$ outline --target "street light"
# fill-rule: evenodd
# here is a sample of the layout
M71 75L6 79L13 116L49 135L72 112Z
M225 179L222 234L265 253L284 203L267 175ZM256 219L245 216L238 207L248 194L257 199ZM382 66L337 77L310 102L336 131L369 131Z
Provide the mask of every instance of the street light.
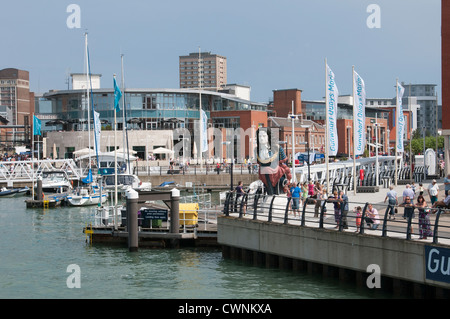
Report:
M231 156L230 173L230 190L233 191L233 166L234 160L233 151L232 149ZM226 141L221 143L224 145L231 145L231 141Z
M288 114L288 119L291 119L292 127L292 134L291 132L292 138L292 181L295 182L296 182L295 168L295 149L294 130L294 124L295 120L298 120L298 116L294 114L294 101L292 101L292 113L290 114Z

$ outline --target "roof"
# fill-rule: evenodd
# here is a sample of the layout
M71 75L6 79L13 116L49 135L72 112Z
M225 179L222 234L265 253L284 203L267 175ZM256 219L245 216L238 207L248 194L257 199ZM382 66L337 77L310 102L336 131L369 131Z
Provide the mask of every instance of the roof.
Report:
M124 90L127 93L185 93L196 94L211 95L218 96L222 98L227 99L241 103L245 103L266 106L268 103L256 102L242 99L236 96L231 94L212 91L186 88L173 89L163 88L155 89L157 88L128 88ZM52 90L42 95L46 98L59 95L70 94L84 93L85 91L86 90L82 89L77 90ZM107 89L93 89L92 92L95 93L107 93L114 94L114 88L109 88Z
M282 117L269 117L269 119L272 123L272 125L274 125L278 127L292 127L292 123L290 119ZM299 118L299 120L294 122L294 126L299 128L311 126L315 126L316 129L324 128L324 126L316 122L310 120L304 119L301 122Z

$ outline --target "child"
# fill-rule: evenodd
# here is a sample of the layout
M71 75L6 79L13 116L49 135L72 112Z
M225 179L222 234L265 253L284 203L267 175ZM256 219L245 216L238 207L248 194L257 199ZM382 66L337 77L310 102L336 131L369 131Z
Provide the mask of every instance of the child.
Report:
M356 232L360 232L359 231L361 224L362 208L359 206L355 208L354 211L356 214L356 228L357 228Z
M424 190L423 185L422 183L419 183L419 193L420 191L419 195L423 195Z

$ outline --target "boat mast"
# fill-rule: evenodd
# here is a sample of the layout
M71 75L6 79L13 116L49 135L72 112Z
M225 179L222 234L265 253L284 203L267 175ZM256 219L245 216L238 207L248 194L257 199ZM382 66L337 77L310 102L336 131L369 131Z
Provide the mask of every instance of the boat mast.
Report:
M89 77L89 69L88 54L88 50L87 31L85 34L85 51L86 71L86 100L87 104L88 122L88 136L89 154L88 152L89 160L89 170L91 170L91 153L90 155L91 150L90 129L90 107L89 86L89 82L90 84Z

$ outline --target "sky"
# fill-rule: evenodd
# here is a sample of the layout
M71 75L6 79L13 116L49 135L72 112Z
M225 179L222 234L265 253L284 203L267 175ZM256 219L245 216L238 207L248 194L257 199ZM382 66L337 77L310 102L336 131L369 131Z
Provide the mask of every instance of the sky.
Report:
M396 79L404 83L436 84L439 98L441 90L441 0L435 0L232 0L225 1L209 0L168 0L162 1L126 0L69 0L19 0L2 2L0 13L2 36L0 51L0 69L12 67L30 71L30 90L36 93L66 89L67 74L84 72L84 33L88 31L88 39L92 73L102 74L101 88L113 88L113 74L121 75L121 54L124 54L124 73L126 88L179 88L179 56L200 51L227 56L227 82L251 86L251 100L255 102L268 102L273 96L273 90L296 88L302 90L302 100L319 100L325 96L325 59L335 75L339 93L345 95L352 93L352 65L364 80L368 98L391 98L395 96ZM75 12L67 9L72 3L79 6L79 16ZM79 27L68 24L79 21Z

